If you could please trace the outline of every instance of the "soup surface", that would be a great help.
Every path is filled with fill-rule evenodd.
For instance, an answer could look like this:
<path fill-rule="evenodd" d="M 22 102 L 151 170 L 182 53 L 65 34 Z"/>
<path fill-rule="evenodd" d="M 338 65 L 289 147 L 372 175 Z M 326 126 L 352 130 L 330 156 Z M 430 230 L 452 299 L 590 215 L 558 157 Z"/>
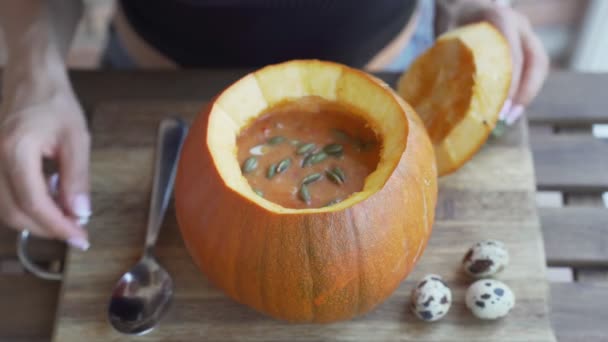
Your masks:
<path fill-rule="evenodd" d="M 238 158 L 243 173 L 250 185 L 259 195 L 286 208 L 315 208 L 327 206 L 340 202 L 350 195 L 363 189 L 365 178 L 376 169 L 379 161 L 381 143 L 364 118 L 345 106 L 316 97 L 306 97 L 282 103 L 269 109 L 242 130 L 237 138 Z"/>

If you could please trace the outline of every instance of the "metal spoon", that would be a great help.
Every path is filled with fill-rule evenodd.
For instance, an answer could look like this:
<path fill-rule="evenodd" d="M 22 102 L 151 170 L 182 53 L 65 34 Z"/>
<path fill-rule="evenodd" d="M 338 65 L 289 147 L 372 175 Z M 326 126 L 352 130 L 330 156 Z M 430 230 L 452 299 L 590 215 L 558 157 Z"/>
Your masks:
<path fill-rule="evenodd" d="M 176 171 L 176 167 L 179 154 L 188 127 L 179 119 L 164 119 L 159 126 L 155 164 L 155 171 L 152 190 L 144 252 L 139 262 L 120 278 L 114 289 L 110 300 L 108 313 L 110 322 L 117 331 L 127 334 L 141 335 L 151 331 L 158 323 L 168 307 L 173 295 L 173 282 L 170 276 L 163 267 L 159 265 L 153 254 L 153 250 L 172 193 Z"/>

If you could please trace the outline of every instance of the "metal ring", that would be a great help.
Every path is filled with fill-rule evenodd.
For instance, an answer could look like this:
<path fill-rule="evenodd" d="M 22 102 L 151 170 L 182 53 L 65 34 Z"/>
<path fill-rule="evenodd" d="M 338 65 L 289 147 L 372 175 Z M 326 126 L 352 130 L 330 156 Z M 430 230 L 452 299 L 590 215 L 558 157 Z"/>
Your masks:
<path fill-rule="evenodd" d="M 42 268 L 30 260 L 30 259 L 27 253 L 27 244 L 30 234 L 29 230 L 22 230 L 17 239 L 17 254 L 18 258 L 25 269 L 26 269 L 37 277 L 47 280 L 59 281 L 63 279 L 63 274 L 59 272 L 51 272 Z"/>

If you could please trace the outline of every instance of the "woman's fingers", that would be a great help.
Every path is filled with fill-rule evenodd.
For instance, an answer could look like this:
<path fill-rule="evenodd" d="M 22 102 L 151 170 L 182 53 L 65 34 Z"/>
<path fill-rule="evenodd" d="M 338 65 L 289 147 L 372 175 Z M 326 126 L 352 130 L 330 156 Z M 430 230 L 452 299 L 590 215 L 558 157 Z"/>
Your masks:
<path fill-rule="evenodd" d="M 523 54 L 522 44 L 518 27 L 517 13 L 509 7 L 501 6 L 497 6 L 485 11 L 484 19 L 499 29 L 508 42 L 511 51 L 512 67 L 512 73 L 511 84 L 508 97 L 511 99 L 517 94 L 518 88 L 522 74 L 525 56 Z"/>
<path fill-rule="evenodd" d="M 520 23 L 518 26 L 524 60 L 521 78 L 517 91 L 513 98 L 514 103 L 519 105 L 526 106 L 536 97 L 540 90 L 549 71 L 549 58 L 545 49 L 537 35 L 534 32 L 527 18 L 520 15 L 518 19 Z"/>
<path fill-rule="evenodd" d="M 497 6 L 486 14 L 486 20 L 496 26 L 504 35 L 510 46 L 513 66 L 511 83 L 508 98 L 499 116 L 509 125 L 513 124 L 523 113 L 525 108 L 539 92 L 548 72 L 549 59 L 540 39 L 534 32 L 527 18 L 509 7 Z"/>
<path fill-rule="evenodd" d="M 548 72 L 549 60 L 546 52 L 540 40 L 533 30 L 527 18 L 510 7 L 487 1 L 463 1 L 456 4 L 451 11 L 453 18 L 450 20 L 458 25 L 463 25 L 475 22 L 485 21 L 495 26 L 503 35 L 509 44 L 512 60 L 512 76 L 508 96 L 498 117 L 509 125 L 524 113 L 524 107 L 530 103 L 540 90 Z"/>
<path fill-rule="evenodd" d="M 60 177 L 61 181 L 59 186 L 61 199 L 64 206 L 70 213 L 73 217 L 77 218 L 79 223 L 83 225 L 87 223 L 91 213 L 91 206 L 89 194 L 89 164 L 90 138 L 85 129 L 81 130 L 72 130 L 66 134 L 59 146 Z"/>
<path fill-rule="evenodd" d="M 76 247 L 83 250 L 88 249 L 89 245 L 85 231 L 72 220 L 64 214 L 47 190 L 47 185 L 42 172 L 42 154 L 40 148 L 28 139 L 20 139 L 17 143 L 9 147 L 8 152 L 13 154 L 6 158 L 12 162 L 8 169 L 9 182 L 12 186 L 15 203 L 21 212 L 27 215 L 38 225 L 51 233 L 55 237 L 66 241 Z"/>
<path fill-rule="evenodd" d="M 90 203 L 88 203 L 88 169 L 89 139 L 82 110 L 67 80 L 54 73 L 35 76 L 25 74 L 18 78 L 5 79 L 7 92 L 20 95 L 11 97 L 10 101 L 4 101 L 0 110 L 0 175 L 6 188 L 10 188 L 10 194 L 3 194 L 10 200 L 0 201 L 0 214 L 10 215 L 11 220 L 7 220 L 14 227 L 27 226 L 28 230 L 64 240 L 80 249 L 87 249 L 89 245 L 86 232 L 77 223 L 78 216 L 88 216 L 90 212 Z M 53 178 L 53 183 L 59 183 L 59 193 L 51 195 L 48 184 L 43 174 L 42 158 L 51 158 L 58 161 L 61 176 Z M 0 220 L 6 220 L 1 215 Z"/>

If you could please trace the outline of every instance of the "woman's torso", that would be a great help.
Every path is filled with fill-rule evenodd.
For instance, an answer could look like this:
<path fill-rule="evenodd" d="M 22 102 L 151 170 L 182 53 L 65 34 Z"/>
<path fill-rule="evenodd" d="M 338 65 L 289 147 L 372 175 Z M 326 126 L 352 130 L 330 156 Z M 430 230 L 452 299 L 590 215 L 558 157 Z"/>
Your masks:
<path fill-rule="evenodd" d="M 416 4 L 413 0 L 191 0 L 121 0 L 122 12 L 132 28 L 142 39 L 176 64 L 185 67 L 255 67 L 296 58 L 317 58 L 335 61 L 357 67 L 363 67 L 381 50 L 399 36 L 412 16 Z"/>

